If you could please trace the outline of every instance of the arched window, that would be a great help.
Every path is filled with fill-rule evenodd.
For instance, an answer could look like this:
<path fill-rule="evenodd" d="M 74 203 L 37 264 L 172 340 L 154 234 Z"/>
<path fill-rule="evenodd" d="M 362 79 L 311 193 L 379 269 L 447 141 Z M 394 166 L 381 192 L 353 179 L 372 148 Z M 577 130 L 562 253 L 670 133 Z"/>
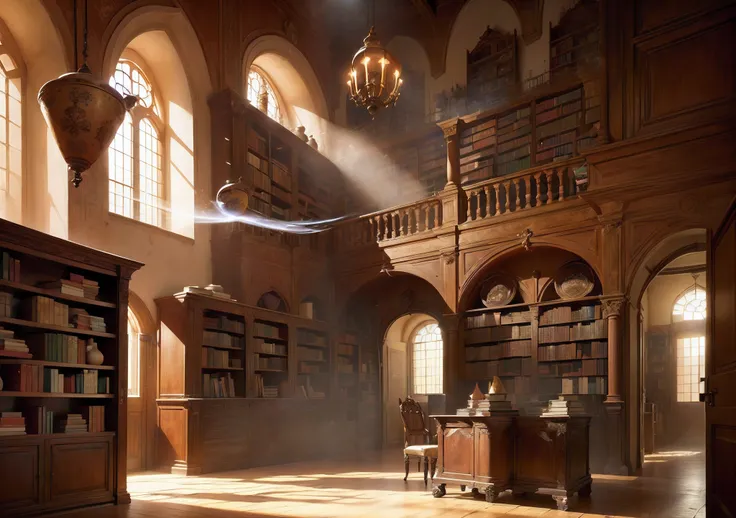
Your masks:
<path fill-rule="evenodd" d="M 704 320 L 706 315 L 706 293 L 705 289 L 697 285 L 693 287 L 678 298 L 673 307 L 672 316 L 674 322 L 683 321 Z"/>
<path fill-rule="evenodd" d="M 12 176 L 20 177 L 22 164 L 22 88 L 21 84 L 22 76 L 19 64 L 13 56 L 14 45 L 3 30 L 4 26 L 0 23 L 0 192 L 8 193 Z"/>
<path fill-rule="evenodd" d="M 438 394 L 443 392 L 443 343 L 441 331 L 437 323 L 430 323 L 421 327 L 415 334 L 412 341 L 411 357 L 413 394 Z"/>
<path fill-rule="evenodd" d="M 164 169 L 163 134 L 164 121 L 153 91 L 153 86 L 139 66 L 131 60 L 121 59 L 118 63 L 114 74 L 110 81 L 110 85 L 123 95 L 135 95 L 140 99 L 135 108 L 127 114 L 108 151 L 109 161 L 109 211 L 113 213 L 163 228 L 168 228 L 168 220 L 165 208 L 166 192 L 166 181 Z"/>
<path fill-rule="evenodd" d="M 281 112 L 278 100 L 275 92 L 271 84 L 263 73 L 255 67 L 252 66 L 248 74 L 247 94 L 247 100 L 261 111 L 267 114 L 269 117 L 277 122 L 281 123 Z"/>
<path fill-rule="evenodd" d="M 141 364 L 140 359 L 140 336 L 141 332 L 139 323 L 133 312 L 129 308 L 128 313 L 128 397 L 140 397 Z"/>

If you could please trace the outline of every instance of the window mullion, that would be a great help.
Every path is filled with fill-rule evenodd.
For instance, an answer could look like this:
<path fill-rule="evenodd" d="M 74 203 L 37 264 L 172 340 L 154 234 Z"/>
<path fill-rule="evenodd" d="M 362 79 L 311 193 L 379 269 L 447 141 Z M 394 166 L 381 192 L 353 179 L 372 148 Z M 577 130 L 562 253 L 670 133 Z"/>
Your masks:
<path fill-rule="evenodd" d="M 140 184 L 140 135 L 139 120 L 133 119 L 132 123 L 133 125 L 133 188 L 134 198 L 133 202 L 134 212 L 134 219 L 141 221 L 140 210 L 141 199 Z"/>

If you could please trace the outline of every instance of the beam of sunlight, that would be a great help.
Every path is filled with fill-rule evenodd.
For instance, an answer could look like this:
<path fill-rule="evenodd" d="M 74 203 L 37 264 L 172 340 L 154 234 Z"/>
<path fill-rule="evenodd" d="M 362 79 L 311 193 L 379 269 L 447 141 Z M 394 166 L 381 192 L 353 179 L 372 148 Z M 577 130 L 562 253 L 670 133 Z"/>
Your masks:
<path fill-rule="evenodd" d="M 415 201 L 423 196 L 424 189 L 420 181 L 406 171 L 400 170 L 396 164 L 388 158 L 383 150 L 368 141 L 366 137 L 354 131 L 336 125 L 303 108 L 293 107 L 299 119 L 312 126 L 325 128 L 325 137 L 330 141 L 323 154 L 338 167 L 347 182 L 351 183 L 368 202 L 378 210 Z"/>

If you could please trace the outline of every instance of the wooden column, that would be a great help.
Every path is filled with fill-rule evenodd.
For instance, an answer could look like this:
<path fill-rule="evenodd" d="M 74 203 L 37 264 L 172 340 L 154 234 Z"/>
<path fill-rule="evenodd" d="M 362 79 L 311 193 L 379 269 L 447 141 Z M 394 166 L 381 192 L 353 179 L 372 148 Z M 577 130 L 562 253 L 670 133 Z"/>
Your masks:
<path fill-rule="evenodd" d="M 608 451 L 608 457 L 604 471 L 611 474 L 627 475 L 629 471 L 625 462 L 625 438 L 627 433 L 625 415 L 625 404 L 621 394 L 621 369 L 620 359 L 622 355 L 622 324 L 621 313 L 625 306 L 625 299 L 621 297 L 602 300 L 604 317 L 608 323 L 608 392 L 604 405 L 606 413 L 606 423 Z"/>
<path fill-rule="evenodd" d="M 439 125 L 443 132 L 446 141 L 447 161 L 447 182 L 446 187 L 453 185 L 459 188 L 460 184 L 460 163 L 459 158 L 460 154 L 459 150 L 460 146 L 460 129 L 461 119 L 457 118 L 440 123 Z"/>

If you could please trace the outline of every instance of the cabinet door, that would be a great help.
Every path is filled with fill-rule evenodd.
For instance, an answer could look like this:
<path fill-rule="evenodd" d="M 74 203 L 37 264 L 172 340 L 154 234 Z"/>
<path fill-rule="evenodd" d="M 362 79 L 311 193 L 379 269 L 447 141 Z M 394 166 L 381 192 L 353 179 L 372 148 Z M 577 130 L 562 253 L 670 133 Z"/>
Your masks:
<path fill-rule="evenodd" d="M 47 441 L 47 458 L 48 482 L 47 495 L 50 507 L 64 507 L 68 505 L 81 505 L 113 501 L 113 468 L 112 435 L 105 437 L 87 438 L 83 437 L 55 438 Z"/>
<path fill-rule="evenodd" d="M 42 450 L 41 441 L 32 441 L 23 436 L 22 440 L 12 439 L 3 439 L 0 448 L 0 516 L 4 516 L 12 510 L 22 508 L 27 511 L 41 503 L 40 471 Z"/>
<path fill-rule="evenodd" d="M 450 425 L 443 430 L 443 472 L 445 476 L 450 476 L 473 479 L 473 428 L 461 425 L 457 427 Z"/>

